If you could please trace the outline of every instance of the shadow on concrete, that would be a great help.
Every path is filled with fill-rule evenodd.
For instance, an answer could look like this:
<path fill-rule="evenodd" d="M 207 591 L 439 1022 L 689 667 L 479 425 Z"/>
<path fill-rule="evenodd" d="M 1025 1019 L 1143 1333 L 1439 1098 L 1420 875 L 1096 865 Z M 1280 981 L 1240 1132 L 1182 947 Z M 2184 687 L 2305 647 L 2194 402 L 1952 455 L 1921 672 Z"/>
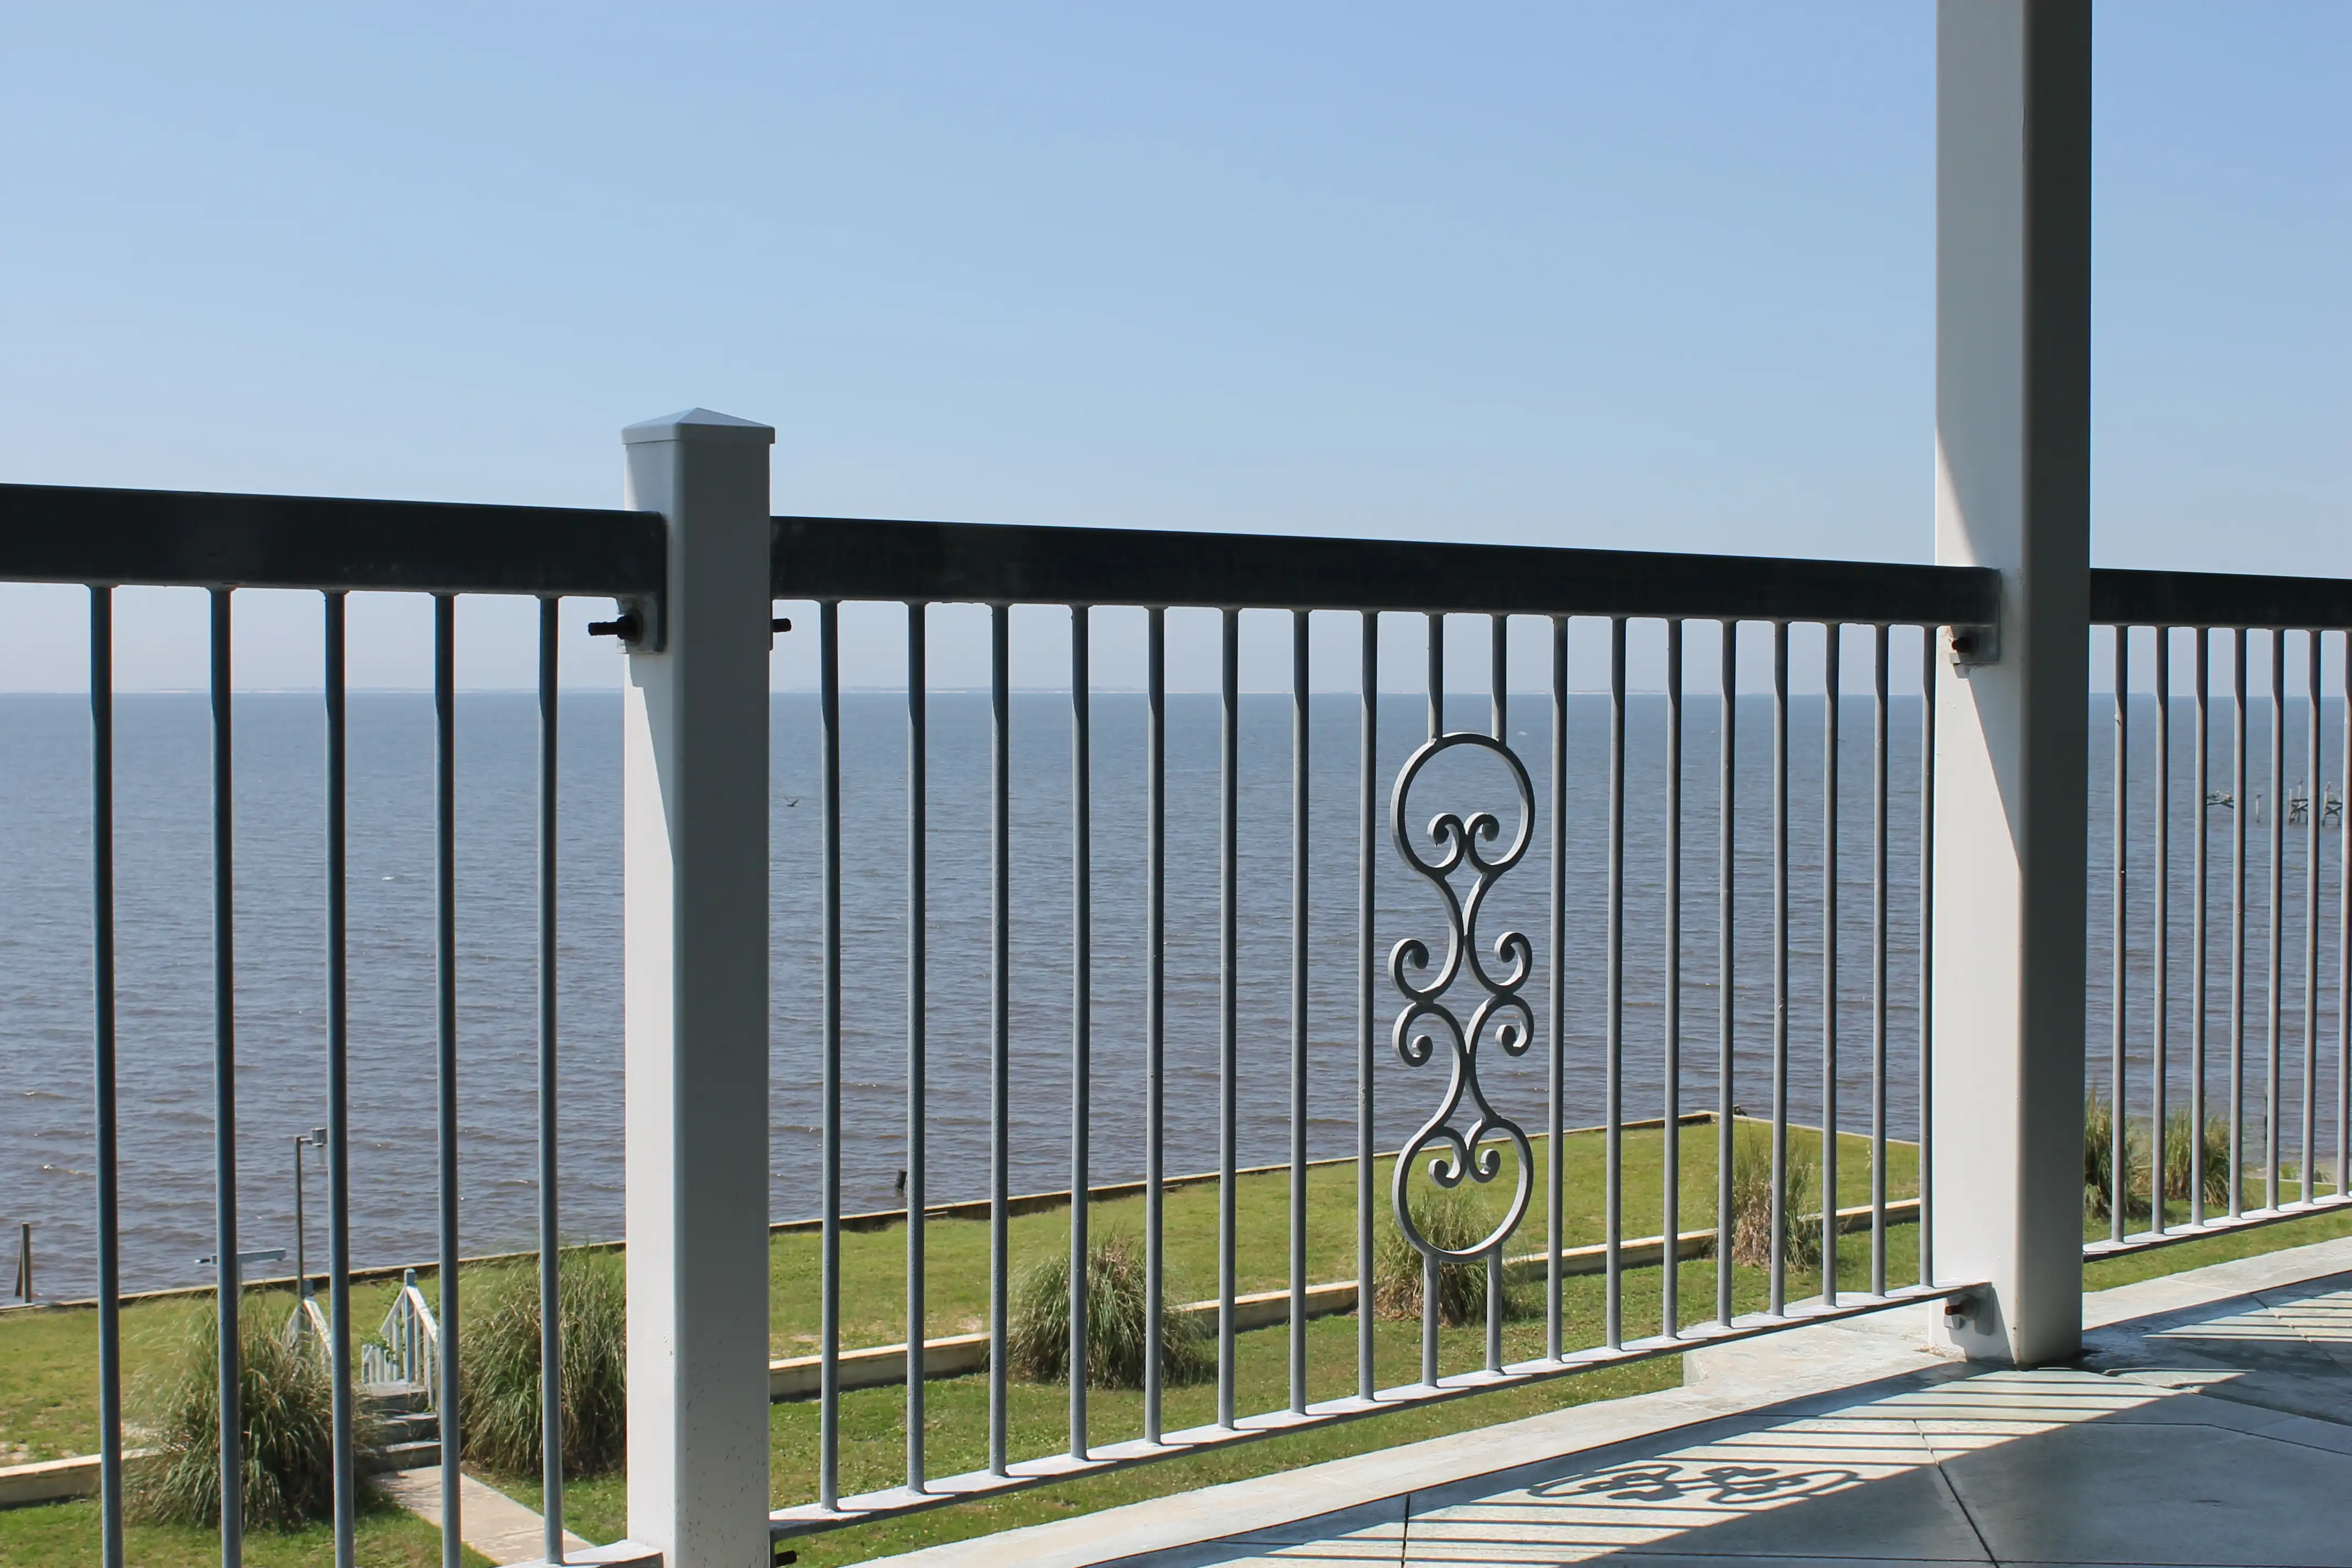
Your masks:
<path fill-rule="evenodd" d="M 1137 1568 L 1233 1568 L 1259 1563 L 1537 1564 L 1612 1561 L 1654 1568 L 1756 1560 L 1791 1568 L 1809 1563 L 2147 1563 L 2352 1568 L 2352 1274 L 2341 1274 L 2116 1324 L 2092 1334 L 2080 1364 L 2026 1372 L 1950 1366 L 1840 1390 L 1213 1542 L 1122 1560 Z"/>

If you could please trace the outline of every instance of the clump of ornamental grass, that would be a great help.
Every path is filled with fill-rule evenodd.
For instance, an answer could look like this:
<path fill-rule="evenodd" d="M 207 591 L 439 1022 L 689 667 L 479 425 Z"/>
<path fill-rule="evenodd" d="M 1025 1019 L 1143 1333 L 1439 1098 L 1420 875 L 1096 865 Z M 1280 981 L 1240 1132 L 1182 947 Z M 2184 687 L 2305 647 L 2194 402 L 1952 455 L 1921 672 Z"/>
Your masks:
<path fill-rule="evenodd" d="M 2086 1215 L 2097 1221 L 2113 1218 L 2118 1119 L 2112 1102 L 2095 1089 L 2086 1089 L 2084 1117 L 2084 1200 Z M 2121 1121 L 2125 1217 L 2144 1217 L 2149 1213 L 2149 1174 L 2150 1154 L 2146 1126 L 2126 1117 Z M 2186 1162 L 2183 1158 L 2184 1193 Z"/>
<path fill-rule="evenodd" d="M 1138 1389 L 1143 1387 L 1147 1357 L 1149 1291 L 1145 1253 L 1133 1237 L 1121 1230 L 1089 1238 L 1086 1271 L 1086 1379 L 1091 1387 Z M 1014 1376 L 1038 1383 L 1067 1382 L 1070 1369 L 1070 1262 L 1066 1247 L 1025 1265 L 1011 1282 L 1007 1334 L 1008 1372 Z M 1190 1315 L 1170 1310 L 1163 1292 L 1160 1344 L 1161 1379 L 1168 1385 L 1197 1383 L 1214 1369 L 1203 1327 Z"/>
<path fill-rule="evenodd" d="M 2167 1116 L 2164 1135 L 2164 1189 L 2167 1201 L 2187 1202 L 2191 1196 L 2193 1127 L 2189 1110 L 2175 1110 Z M 2228 1121 L 2221 1116 L 2210 1116 L 2204 1126 L 2201 1182 L 2205 1205 L 2211 1210 L 2228 1204 L 2232 1153 Z"/>
<path fill-rule="evenodd" d="M 543 1464 L 540 1287 L 536 1262 L 520 1262 L 468 1272 L 463 1284 L 460 1373 L 463 1445 L 467 1458 L 491 1470 L 518 1475 L 538 1474 Z M 590 1475 L 612 1469 L 625 1456 L 626 1431 L 626 1338 L 625 1279 L 621 1260 L 613 1254 L 579 1249 L 561 1254 L 558 1289 L 562 1463 L 565 1475 Z"/>
<path fill-rule="evenodd" d="M 1420 1192 L 1412 1199 L 1414 1222 L 1423 1239 L 1442 1251 L 1459 1252 L 1475 1247 L 1492 1234 L 1497 1217 L 1481 1195 L 1466 1185 Z M 1380 1229 L 1375 1262 L 1373 1309 L 1380 1317 L 1399 1320 L 1419 1320 L 1427 1292 L 1426 1259 L 1391 1216 Z M 1489 1277 L 1487 1261 L 1482 1258 L 1466 1261 L 1440 1260 L 1436 1269 L 1435 1306 L 1440 1322 L 1454 1326 L 1486 1321 Z M 1518 1318 L 1525 1310 L 1524 1292 L 1512 1290 L 1507 1281 L 1501 1304 L 1505 1318 Z"/>
<path fill-rule="evenodd" d="M 1768 1268 L 1772 1258 L 1773 1242 L 1772 1139 L 1767 1130 L 1742 1126 L 1736 1134 L 1731 1177 L 1731 1256 L 1736 1265 Z M 1791 1151 L 1785 1162 L 1782 1180 L 1780 1255 L 1786 1267 L 1802 1269 L 1817 1267 L 1822 1255 L 1814 1195 L 1818 1185 L 1818 1162 Z"/>
<path fill-rule="evenodd" d="M 292 1529 L 330 1515 L 333 1501 L 332 1391 L 329 1370 L 310 1337 L 289 1334 L 285 1313 L 249 1297 L 239 1318 L 239 1387 L 241 1398 L 242 1519 L 247 1529 Z M 134 1389 L 134 1412 L 156 1458 L 131 1470 L 126 1510 L 137 1521 L 205 1527 L 217 1525 L 221 1508 L 218 1324 L 210 1310 L 189 1316 L 152 1370 Z M 370 1446 L 371 1433 L 363 1423 L 354 1435 L 362 1448 Z"/>

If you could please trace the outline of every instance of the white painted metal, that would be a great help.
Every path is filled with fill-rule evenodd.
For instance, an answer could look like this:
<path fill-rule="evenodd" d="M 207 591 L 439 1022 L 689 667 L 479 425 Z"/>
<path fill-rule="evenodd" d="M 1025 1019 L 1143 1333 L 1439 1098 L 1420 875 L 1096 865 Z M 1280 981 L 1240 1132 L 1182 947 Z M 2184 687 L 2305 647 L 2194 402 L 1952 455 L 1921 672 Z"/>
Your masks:
<path fill-rule="evenodd" d="M 631 649 L 625 704 L 625 1012 L 630 1535 L 675 1568 L 765 1568 L 769 1562 L 767 1360 L 768 848 L 769 479 L 771 427 L 698 409 L 626 428 L 627 506 L 661 512 L 668 521 L 667 595 L 657 650 Z"/>
<path fill-rule="evenodd" d="M 408 1269 L 377 1331 L 377 1342 L 361 1344 L 360 1383 L 370 1385 L 398 1385 L 422 1392 L 429 1405 L 439 1386 L 439 1327 L 436 1316 L 416 1283 L 415 1270 Z"/>
<path fill-rule="evenodd" d="M 1992 658 L 1960 674 L 1948 659 L 1938 666 L 1933 952 L 1936 1277 L 1990 1280 L 1989 1291 L 1948 1331 L 1969 1355 L 2029 1364 L 2067 1357 L 2080 1342 L 2084 1035 L 2088 545 L 2090 19 L 2089 0 L 1940 0 L 1937 35 L 1937 560 L 2002 571 L 2002 618 Z"/>

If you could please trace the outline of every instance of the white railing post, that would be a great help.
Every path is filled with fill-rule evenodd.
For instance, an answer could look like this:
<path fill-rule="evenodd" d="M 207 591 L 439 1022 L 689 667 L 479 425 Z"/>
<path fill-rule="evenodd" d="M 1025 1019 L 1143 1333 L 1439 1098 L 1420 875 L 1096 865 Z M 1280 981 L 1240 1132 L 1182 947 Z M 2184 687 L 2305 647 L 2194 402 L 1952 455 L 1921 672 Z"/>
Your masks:
<path fill-rule="evenodd" d="M 2090 0 L 1939 0 L 1937 31 L 1937 560 L 2001 571 L 2001 622 L 1971 644 L 1969 669 L 1938 659 L 1933 952 L 1935 1271 L 1938 1279 L 1985 1279 L 1992 1289 L 1948 1330 L 1952 1342 L 1971 1356 L 2031 1364 L 2064 1358 L 2080 1345 L 2089 483 Z"/>
<path fill-rule="evenodd" d="M 642 607 L 625 692 L 625 1017 L 629 1531 L 632 1541 L 662 1552 L 667 1568 L 765 1568 L 770 1562 L 768 1389 L 768 671 L 770 641 L 770 427 L 698 409 L 626 428 L 627 506 L 662 513 L 669 526 L 665 603 Z"/>

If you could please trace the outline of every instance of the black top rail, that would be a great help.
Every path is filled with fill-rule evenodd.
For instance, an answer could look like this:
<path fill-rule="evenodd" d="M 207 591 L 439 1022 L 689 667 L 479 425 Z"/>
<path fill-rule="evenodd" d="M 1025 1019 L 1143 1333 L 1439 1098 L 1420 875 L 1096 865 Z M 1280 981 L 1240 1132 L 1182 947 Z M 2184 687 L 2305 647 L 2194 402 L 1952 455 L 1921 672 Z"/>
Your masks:
<path fill-rule="evenodd" d="M 0 580 L 85 584 L 447 592 L 635 597 L 658 595 L 666 584 L 666 531 L 659 514 L 601 510 L 0 484 Z"/>
<path fill-rule="evenodd" d="M 1103 604 L 1826 621 L 1972 626 L 1992 620 L 1998 601 L 1999 574 L 1982 568 L 1642 552 L 1106 529 L 784 517 L 774 519 L 772 591 L 778 599 Z"/>
<path fill-rule="evenodd" d="M 773 518 L 772 593 L 788 598 L 1167 605 L 1801 620 L 1976 626 L 1997 618 L 1998 574 L 1987 569 L 1924 564 L 1266 535 L 796 517 Z M 611 510 L 0 484 L 0 581 L 647 597 L 664 590 L 665 526 L 658 514 Z M 2094 568 L 2089 605 L 2095 624 L 2352 629 L 2352 579 Z"/>
<path fill-rule="evenodd" d="M 2126 569 L 2095 569 L 2091 574 L 2090 595 L 2091 621 L 2099 625 L 2315 629 L 2352 629 L 2352 579 Z"/>

